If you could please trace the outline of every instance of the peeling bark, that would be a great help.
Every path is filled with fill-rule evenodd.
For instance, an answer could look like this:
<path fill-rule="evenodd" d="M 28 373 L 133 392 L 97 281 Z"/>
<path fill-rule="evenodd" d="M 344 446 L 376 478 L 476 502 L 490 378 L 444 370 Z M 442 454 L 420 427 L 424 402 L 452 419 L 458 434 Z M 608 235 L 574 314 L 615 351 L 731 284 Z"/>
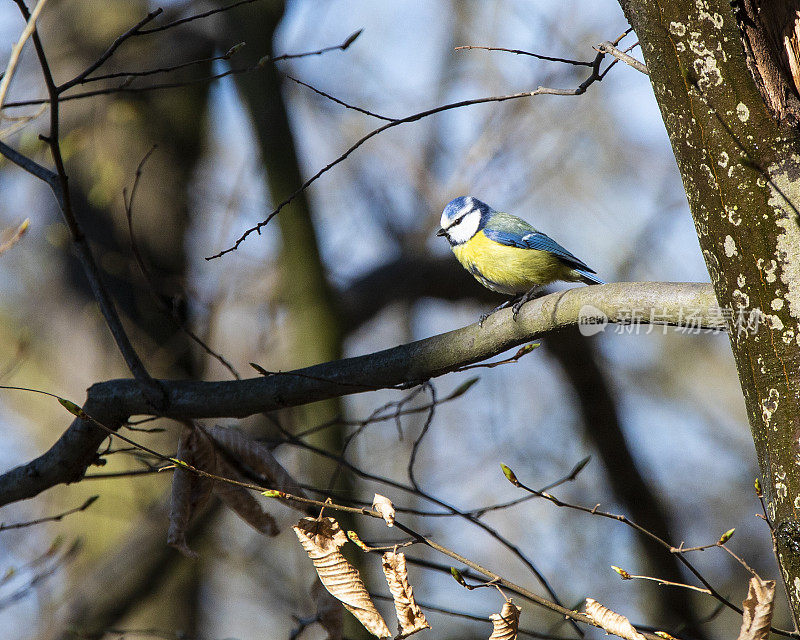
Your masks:
<path fill-rule="evenodd" d="M 800 611 L 800 427 L 800 225 L 797 220 L 800 203 L 800 136 L 792 124 L 796 88 L 787 89 L 783 75 L 785 106 L 776 108 L 777 92 L 765 96 L 764 87 L 778 81 L 765 79 L 758 70 L 764 68 L 764 56 L 745 46 L 760 24 L 750 25 L 743 33 L 729 3 L 722 0 L 621 0 L 622 7 L 640 40 L 655 94 L 678 164 L 706 263 L 720 306 L 732 308 L 730 339 L 747 408 L 771 518 L 775 522 L 777 554 L 796 620 Z M 771 24 L 772 33 L 782 33 L 783 26 Z M 780 58 L 777 51 L 770 52 L 775 66 Z"/>

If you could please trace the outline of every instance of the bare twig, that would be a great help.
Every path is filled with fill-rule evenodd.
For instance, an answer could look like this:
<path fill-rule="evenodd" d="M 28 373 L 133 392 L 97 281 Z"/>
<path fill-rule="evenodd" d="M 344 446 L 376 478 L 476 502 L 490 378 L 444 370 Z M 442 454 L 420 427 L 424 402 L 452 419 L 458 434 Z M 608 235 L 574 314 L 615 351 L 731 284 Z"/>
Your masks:
<path fill-rule="evenodd" d="M 153 75 L 169 73 L 189 67 L 222 60 L 229 60 L 241 47 L 245 43 L 240 43 L 230 48 L 226 53 L 206 58 L 191 60 L 186 62 L 168 66 L 139 71 L 128 71 L 116 72 L 84 78 L 79 84 L 83 85 L 93 82 L 118 78 L 132 79 L 136 77 L 144 77 Z"/>
<path fill-rule="evenodd" d="M 89 78 L 81 74 L 57 88 L 60 102 L 70 101 L 103 95 L 122 93 L 143 93 L 153 91 L 187 87 L 197 84 L 209 83 L 233 75 L 238 75 L 258 71 L 267 63 L 318 55 L 326 52 L 347 49 L 360 31 L 346 38 L 341 44 L 312 51 L 295 54 L 283 54 L 272 58 L 265 56 L 255 65 L 230 69 L 211 75 L 179 81 L 159 83 L 138 87 L 130 85 L 130 81 L 135 77 L 169 72 L 205 61 L 198 60 L 144 72 L 125 72 L 108 74 Z M 100 79 L 111 79 L 119 76 L 126 79 L 118 86 L 86 91 L 62 96 L 64 91 L 77 85 Z M 3 105 L 5 109 L 46 104 L 50 102 L 49 98 L 36 98 L 26 100 L 10 101 Z M 222 58 L 231 54 L 230 50 Z M 139 31 L 131 35 L 144 33 Z M 97 61 L 92 65 L 97 65 Z"/>
<path fill-rule="evenodd" d="M 506 359 L 494 362 L 473 364 L 474 365 L 468 365 L 459 369 L 458 371 L 464 371 L 476 368 L 493 368 L 499 366 L 518 362 L 521 358 L 540 346 L 540 343 L 532 343 L 522 347 L 512 356 Z"/>
<path fill-rule="evenodd" d="M 485 624 L 489 615 L 477 615 L 442 607 L 425 602 L 417 601 L 418 605 L 427 612 L 435 612 L 443 615 L 455 617 L 465 620 L 475 621 Z M 521 636 L 525 636 L 542 640 L 574 640 L 574 637 L 561 636 L 520 628 L 517 633 Z M 393 601 L 392 597 L 387 596 L 375 593 L 370 593 L 371 597 L 376 600 L 381 600 L 389 602 Z M 407 558 L 407 562 L 411 562 L 411 558 Z"/>
<path fill-rule="evenodd" d="M 24 128 L 32 121 L 38 119 L 47 109 L 47 104 L 42 104 L 35 112 L 27 115 L 19 116 L 2 116 L 7 120 L 13 121 L 15 123 L 1 130 L 0 131 L 0 139 L 10 136 Z"/>
<path fill-rule="evenodd" d="M 8 530 L 24 528 L 48 522 L 59 521 L 69 515 L 83 511 L 89 508 L 100 496 L 95 495 L 90 497 L 79 507 L 73 508 L 53 516 L 50 516 L 24 522 L 7 524 L 0 522 L 0 532 Z"/>
<path fill-rule="evenodd" d="M 185 325 L 185 323 L 179 316 L 174 306 L 168 304 L 158 295 L 155 282 L 147 267 L 137 244 L 133 226 L 133 207 L 138 186 L 141 178 L 144 165 L 156 149 L 154 145 L 145 155 L 139 163 L 136 170 L 129 197 L 126 190 L 123 190 L 123 197 L 131 247 L 132 252 L 139 268 L 148 285 L 152 297 L 163 313 L 171 318 L 177 327 L 181 331 L 208 354 L 219 362 L 238 380 L 241 376 L 226 358 L 206 344 L 201 338 Z"/>
<path fill-rule="evenodd" d="M 653 581 L 662 586 L 673 586 L 692 590 L 706 594 L 711 596 L 711 592 L 709 589 L 683 583 L 674 582 L 656 577 L 643 575 L 638 575 L 632 574 L 618 567 L 612 566 L 612 569 L 624 580 L 640 579 L 643 580 Z"/>
<path fill-rule="evenodd" d="M 497 47 L 470 45 L 455 46 L 453 50 L 474 50 L 472 49 L 491 51 L 498 51 L 533 57 L 540 60 L 558 62 L 578 66 L 593 67 L 593 61 L 584 61 L 547 56 L 522 50 Z"/>
<path fill-rule="evenodd" d="M 108 61 L 125 41 L 138 34 L 143 33 L 141 28 L 153 20 L 163 12 L 163 9 L 158 8 L 148 14 L 132 27 L 116 38 L 101 56 L 80 73 L 70 80 L 56 87 L 56 93 L 63 93 L 72 87 L 81 83 L 92 73 Z"/>
<path fill-rule="evenodd" d="M 389 420 L 398 420 L 402 416 L 420 413 L 430 410 L 434 404 L 430 403 L 410 408 L 402 408 L 419 393 L 419 388 L 401 400 L 387 403 L 375 410 L 367 417 L 360 420 L 346 420 L 338 417 L 307 429 L 293 434 L 297 438 L 303 438 L 314 433 L 336 426 L 354 426 L 359 427 Z M 449 395 L 441 399 L 437 400 L 437 404 L 449 402 L 462 396 L 479 378 L 472 378 Z"/>
<path fill-rule="evenodd" d="M 264 56 L 259 62 L 259 66 L 263 66 L 266 62 L 274 62 L 320 55 L 330 52 L 337 51 L 344 51 L 351 46 L 362 33 L 364 29 L 359 29 L 352 33 L 340 44 L 326 47 L 312 51 L 295 54 L 283 54 L 276 56 Z"/>
<path fill-rule="evenodd" d="M 628 526 L 657 543 L 669 551 L 675 553 L 681 562 L 700 582 L 709 592 L 711 596 L 729 608 L 741 615 L 743 610 L 717 591 L 699 571 L 686 559 L 682 553 L 677 553 L 678 549 L 650 531 L 632 521 L 623 515 L 615 514 L 599 510 L 599 505 L 592 508 L 573 504 L 563 501 L 548 493 L 535 490 L 521 483 L 510 469 L 504 465 L 503 470 L 510 482 L 515 486 L 545 499 L 557 506 L 579 511 L 593 515 L 618 521 Z M 790 631 L 781 629 L 771 628 L 771 632 L 788 637 L 794 637 L 797 635 Z"/>
<path fill-rule="evenodd" d="M 340 467 L 348 469 L 358 477 L 375 481 L 422 498 L 477 526 L 502 545 L 521 561 L 524 566 L 532 573 L 543 588 L 558 606 L 562 606 L 557 595 L 542 572 L 538 568 L 523 552 L 519 547 L 508 540 L 495 529 L 468 513 L 460 510 L 440 499 L 415 487 L 403 484 L 365 471 L 357 467 L 341 456 L 326 451 L 303 442 L 296 441 L 287 435 L 289 444 L 295 444 L 337 463 Z M 580 636 L 584 634 L 576 628 Z"/>
<path fill-rule="evenodd" d="M 4 73 L 0 78 L 0 110 L 3 104 L 21 54 L 23 48 L 27 40 L 33 33 L 35 29 L 37 20 L 47 0 L 39 0 L 33 10 L 27 18 L 27 23 L 17 42 L 13 47 Z M 0 122 L 2 122 L 2 111 L 0 111 Z"/>
<path fill-rule="evenodd" d="M 45 140 L 49 146 L 56 170 L 54 180 L 51 172 L 47 172 L 45 180 L 53 190 L 68 227 L 88 281 L 111 333 L 130 371 L 142 386 L 150 402 L 156 405 L 162 404 L 164 398 L 163 391 L 150 376 L 134 349 L 122 324 L 113 302 L 102 280 L 96 261 L 86 238 L 75 215 L 71 200 L 67 177 L 59 141 L 59 90 L 54 81 L 46 54 L 36 29 L 33 30 L 32 38 L 47 89 L 50 103 L 50 131 Z M 28 21 L 31 17 L 23 0 L 15 0 L 23 16 Z M 4 153 L 5 144 L 0 149 L 0 153 Z M 32 165 L 26 162 L 24 168 Z"/>
<path fill-rule="evenodd" d="M 378 114 L 361 107 L 350 104 L 323 91 L 307 83 L 288 74 L 284 74 L 284 76 L 291 81 L 307 88 L 319 95 L 331 101 L 341 105 L 348 109 L 356 111 L 384 121 L 394 122 L 396 119 Z"/>
<path fill-rule="evenodd" d="M 395 519 L 394 526 L 408 535 L 417 543 L 427 546 L 485 576 L 492 585 L 498 585 L 510 589 L 530 601 L 565 617 L 572 621 L 598 626 L 593 620 L 584 614 L 566 608 L 512 582 L 473 561 L 425 536 Z M 329 500 L 324 502 L 298 496 L 279 491 L 268 491 L 263 495 L 291 503 L 294 502 L 339 511 L 367 516 L 382 519 L 381 513 L 368 508 L 357 508 L 333 503 Z M 645 637 L 649 640 L 660 640 L 656 634 L 644 633 Z"/>
<path fill-rule="evenodd" d="M 407 472 L 409 482 L 417 491 L 421 490 L 415 477 L 414 468 L 419 448 L 433 421 L 437 400 L 436 389 L 429 381 L 423 386 L 428 388 L 431 396 L 430 408 L 427 417 L 419 434 L 414 441 L 408 463 Z"/>
<path fill-rule="evenodd" d="M 29 595 L 33 589 L 55 574 L 58 569 L 76 557 L 81 548 L 80 540 L 76 540 L 63 550 L 62 538 L 53 542 L 44 554 L 27 565 L 25 569 L 32 572 L 26 583 L 5 597 L 0 598 L 0 610 L 21 600 Z"/>
<path fill-rule="evenodd" d="M 240 0 L 229 5 L 210 10 L 197 14 L 174 20 L 168 23 L 147 29 L 139 30 L 137 35 L 144 35 L 163 31 L 200 19 L 219 13 L 231 10 L 242 5 L 249 4 L 258 0 Z"/>
<path fill-rule="evenodd" d="M 611 41 L 606 41 L 594 47 L 597 51 L 611 55 L 617 59 L 627 64 L 638 71 L 646 75 L 649 75 L 649 71 L 644 63 L 641 62 L 627 53 L 619 49 Z"/>
<path fill-rule="evenodd" d="M 396 126 L 417 121 L 430 116 L 454 109 L 475 105 L 512 100 L 542 95 L 576 96 L 581 95 L 594 83 L 602 80 L 605 72 L 601 73 L 600 66 L 606 54 L 599 51 L 590 65 L 592 71 L 589 76 L 574 89 L 563 89 L 539 86 L 536 90 L 500 96 L 496 96 L 465 100 L 440 106 L 397 119 L 392 120 L 364 135 L 339 156 L 319 170 L 302 184 L 299 188 L 278 204 L 266 218 L 253 227 L 249 228 L 235 241 L 233 245 L 206 258 L 206 260 L 213 260 L 238 249 L 242 242 L 254 232 L 258 233 L 286 206 L 332 168 L 344 161 L 355 151 L 372 138 Z M 614 41 L 618 42 L 629 32 L 625 32 Z"/>

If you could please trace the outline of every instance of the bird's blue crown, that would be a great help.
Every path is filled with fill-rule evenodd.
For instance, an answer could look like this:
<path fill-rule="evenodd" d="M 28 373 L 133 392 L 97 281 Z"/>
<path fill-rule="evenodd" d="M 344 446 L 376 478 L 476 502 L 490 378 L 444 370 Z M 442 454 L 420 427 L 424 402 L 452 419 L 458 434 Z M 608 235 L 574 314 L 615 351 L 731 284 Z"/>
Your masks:
<path fill-rule="evenodd" d="M 480 228 L 484 227 L 488 219 L 494 211 L 489 205 L 471 196 L 460 196 L 450 201 L 446 206 L 442 215 L 442 220 L 450 222 L 458 218 L 469 214 L 476 210 L 480 212 L 481 218 Z"/>

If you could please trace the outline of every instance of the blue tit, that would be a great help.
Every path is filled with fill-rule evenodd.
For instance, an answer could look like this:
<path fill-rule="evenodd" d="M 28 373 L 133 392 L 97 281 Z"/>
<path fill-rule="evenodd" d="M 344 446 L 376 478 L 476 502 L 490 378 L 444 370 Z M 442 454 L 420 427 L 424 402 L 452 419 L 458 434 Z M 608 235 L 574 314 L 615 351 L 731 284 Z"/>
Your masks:
<path fill-rule="evenodd" d="M 592 269 L 544 233 L 537 230 L 525 221 L 513 215 L 496 211 L 486 204 L 471 196 L 460 196 L 447 203 L 441 217 L 441 227 L 436 234 L 447 238 L 457 259 L 482 285 L 494 291 L 518 298 L 507 301 L 481 318 L 481 323 L 492 313 L 513 303 L 514 318 L 523 304 L 532 298 L 540 287 L 556 281 L 581 282 L 588 284 L 603 284 Z"/>

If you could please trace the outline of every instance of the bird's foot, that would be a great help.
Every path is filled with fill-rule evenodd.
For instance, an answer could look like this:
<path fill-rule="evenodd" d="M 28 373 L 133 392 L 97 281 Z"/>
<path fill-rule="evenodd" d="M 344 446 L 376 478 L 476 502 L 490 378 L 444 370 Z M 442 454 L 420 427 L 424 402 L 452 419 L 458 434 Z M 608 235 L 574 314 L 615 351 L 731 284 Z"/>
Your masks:
<path fill-rule="evenodd" d="M 484 323 L 489 316 L 500 310 L 509 306 L 512 301 L 505 301 L 490 311 L 481 315 L 479 319 L 479 326 L 482 327 Z"/>
<path fill-rule="evenodd" d="M 538 285 L 535 286 L 518 298 L 511 308 L 512 308 L 512 315 L 514 320 L 516 321 L 518 315 L 523 305 L 533 299 L 539 296 L 542 292 L 542 287 Z"/>

